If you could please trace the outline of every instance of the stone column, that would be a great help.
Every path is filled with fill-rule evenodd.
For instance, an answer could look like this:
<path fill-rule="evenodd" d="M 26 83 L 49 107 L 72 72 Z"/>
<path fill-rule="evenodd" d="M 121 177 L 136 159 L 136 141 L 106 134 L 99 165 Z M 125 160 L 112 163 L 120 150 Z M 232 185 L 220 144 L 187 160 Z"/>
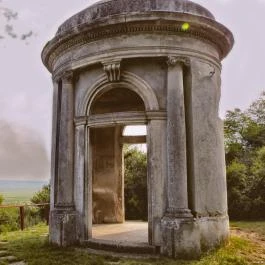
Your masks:
<path fill-rule="evenodd" d="M 50 242 L 63 246 L 69 245 L 75 243 L 77 238 L 76 235 L 76 226 L 77 214 L 74 209 L 74 97 L 73 72 L 66 72 L 58 83 L 57 108 L 53 118 L 56 119 L 56 130 L 53 131 L 55 142 L 54 157 L 54 188 L 53 190 L 54 198 L 53 202 L 55 206 L 51 212 L 50 235 Z"/>
<path fill-rule="evenodd" d="M 58 80 L 53 79 L 53 107 L 52 116 L 53 114 L 52 123 L 52 138 L 51 145 L 52 143 L 51 150 L 51 179 L 50 204 L 50 211 L 54 210 L 55 204 L 55 191 L 54 189 L 55 185 L 56 171 L 55 167 L 57 166 L 57 141 L 56 141 L 58 133 L 58 125 L 57 127 L 58 121 L 58 110 L 60 98 L 59 87 Z"/>
<path fill-rule="evenodd" d="M 86 118 L 76 120 L 75 125 L 75 152 L 74 175 L 74 193 L 75 209 L 80 217 L 79 222 L 77 229 L 81 239 L 86 240 L 90 236 L 88 233 L 88 214 L 87 209 L 89 208 L 85 206 L 89 203 L 87 199 L 88 192 L 87 179 L 85 175 L 85 161 L 86 139 Z"/>
<path fill-rule="evenodd" d="M 183 67 L 189 63 L 188 59 L 181 57 L 171 57 L 168 61 L 167 96 L 167 159 L 168 167 L 167 190 L 167 207 L 165 215 L 161 220 L 162 236 L 161 253 L 174 258 L 185 257 L 187 254 L 187 257 L 192 258 L 191 253 L 195 258 L 200 252 L 199 232 L 195 228 L 195 226 L 191 212 L 188 208 L 187 166 L 186 145 L 186 132 L 185 113 L 184 84 Z"/>
<path fill-rule="evenodd" d="M 55 205 L 58 207 L 73 207 L 73 188 L 74 160 L 74 95 L 73 76 L 73 72 L 66 72 L 62 77 L 62 91 L 61 102 L 60 117 L 59 148 L 58 171 L 58 176 L 57 193 Z"/>
<path fill-rule="evenodd" d="M 161 219 L 163 216 L 166 209 L 166 200 L 164 199 L 166 196 L 166 190 L 167 162 L 166 155 L 167 157 L 166 149 L 167 136 L 166 127 L 167 127 L 166 114 L 165 117 L 156 120 L 152 119 L 148 122 L 147 130 L 148 162 L 147 172 L 148 174 L 148 210 L 149 232 L 149 244 L 157 246 L 161 246 Z"/>
<path fill-rule="evenodd" d="M 167 98 L 167 139 L 168 161 L 168 201 L 167 214 L 180 218 L 187 217 L 191 217 L 190 209 L 189 211 L 188 206 L 187 172 L 186 145 L 186 136 L 185 113 L 184 90 L 183 68 L 183 64 L 188 63 L 187 59 L 180 57 L 170 57 L 168 61 L 168 75 Z"/>

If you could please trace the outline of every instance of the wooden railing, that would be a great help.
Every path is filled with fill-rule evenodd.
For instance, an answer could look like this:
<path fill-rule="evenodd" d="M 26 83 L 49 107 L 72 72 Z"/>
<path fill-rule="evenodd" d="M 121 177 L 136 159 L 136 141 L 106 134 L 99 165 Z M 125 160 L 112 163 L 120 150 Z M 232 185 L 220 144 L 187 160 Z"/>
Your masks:
<path fill-rule="evenodd" d="M 15 205 L 0 205 L 0 209 L 17 208 L 19 209 L 19 213 L 20 227 L 21 230 L 24 230 L 25 226 L 25 207 L 39 207 L 48 206 L 51 204 L 47 203 L 43 203 L 41 204 L 27 204 L 19 205 L 21 204 Z M 45 218 L 48 225 L 49 219 L 49 207 L 44 208 L 46 209 Z"/>

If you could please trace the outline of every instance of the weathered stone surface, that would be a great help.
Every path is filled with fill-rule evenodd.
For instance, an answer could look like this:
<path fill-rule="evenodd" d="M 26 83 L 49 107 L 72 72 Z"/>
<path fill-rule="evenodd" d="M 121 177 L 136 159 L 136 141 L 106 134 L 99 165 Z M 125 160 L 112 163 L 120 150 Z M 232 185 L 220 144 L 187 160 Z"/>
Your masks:
<path fill-rule="evenodd" d="M 152 12 L 167 12 L 186 13 L 209 18 L 214 20 L 214 16 L 206 9 L 200 5 L 191 1 L 187 0 L 147 0 L 116 0 L 112 1 L 106 0 L 97 3 L 75 15 L 69 19 L 60 26 L 58 30 L 57 35 L 62 34 L 66 31 L 76 27 L 80 27 L 81 25 L 91 23 L 96 20 L 120 14 L 125 15 L 129 13 Z"/>
<path fill-rule="evenodd" d="M 221 61 L 229 52 L 233 45 L 233 36 L 229 30 L 217 22 L 208 10 L 190 1 L 178 0 L 113 0 L 99 2 L 75 15 L 65 22 L 59 29 L 56 36 L 45 46 L 42 55 L 43 62 L 53 74 L 54 87 L 52 161 L 50 241 L 59 245 L 64 246 L 91 240 L 92 236 L 92 223 L 118 223 L 124 221 L 124 191 L 122 146 L 127 139 L 131 143 L 142 142 L 146 140 L 148 148 L 147 162 L 148 204 L 148 243 L 155 249 L 160 249 L 160 253 L 175 258 L 191 258 L 198 257 L 202 251 L 216 247 L 228 239 L 228 225 L 224 153 L 222 124 L 218 116 L 221 80 Z M 123 137 L 122 130 L 127 125 L 140 125 L 147 124 L 147 135 L 131 138 Z M 183 29 L 183 22 L 189 23 L 189 29 Z"/>
<path fill-rule="evenodd" d="M 58 210 L 58 209 L 50 212 L 50 233 L 49 240 L 53 243 L 62 246 L 66 246 L 75 244 L 79 242 L 79 240 L 78 236 L 81 236 L 76 232 L 78 231 L 77 226 L 78 226 L 79 216 L 77 212 L 73 211 L 70 209 Z"/>
<path fill-rule="evenodd" d="M 115 127 L 93 129 L 91 133 L 91 139 L 93 162 L 92 161 L 93 173 L 93 186 L 92 190 L 93 202 L 93 223 L 122 223 L 124 220 L 123 189 L 122 166 L 122 147 L 119 143 L 122 133 L 123 128 L 117 126 Z"/>

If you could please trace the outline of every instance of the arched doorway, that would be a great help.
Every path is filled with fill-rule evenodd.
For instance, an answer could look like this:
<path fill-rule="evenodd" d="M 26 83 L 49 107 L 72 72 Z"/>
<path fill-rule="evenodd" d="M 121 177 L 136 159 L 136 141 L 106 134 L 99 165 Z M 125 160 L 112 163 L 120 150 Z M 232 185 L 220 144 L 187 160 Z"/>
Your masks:
<path fill-rule="evenodd" d="M 97 94 L 92 103 L 90 109 L 90 118 L 100 119 L 104 119 L 104 123 L 99 126 L 91 126 L 89 130 L 89 144 L 90 154 L 91 175 L 90 175 L 92 187 L 92 205 L 90 205 L 92 212 L 92 224 L 96 225 L 98 231 L 98 224 L 111 224 L 124 223 L 125 219 L 124 186 L 124 163 L 123 148 L 124 144 L 139 143 L 146 143 L 146 135 L 134 136 L 124 136 L 123 132 L 126 125 L 130 125 L 131 121 L 126 121 L 126 116 L 130 116 L 145 115 L 145 106 L 143 101 L 137 93 L 129 89 L 122 87 L 116 87 L 104 90 Z M 138 124 L 142 124 L 146 121 L 138 121 Z M 120 228 L 127 230 L 126 225 Z M 91 237 L 97 237 L 94 232 Z M 121 117 L 124 120 L 118 122 Z M 118 239 L 116 234 L 115 239 Z M 123 234 L 126 232 L 123 230 Z"/>
<path fill-rule="evenodd" d="M 164 110 L 160 110 L 157 98 L 152 88 L 138 76 L 129 72 L 124 72 L 119 82 L 111 82 L 104 76 L 99 76 L 92 86 L 86 89 L 86 93 L 77 106 L 77 116 L 75 120 L 76 129 L 75 134 L 75 201 L 77 210 L 81 213 L 79 223 L 80 238 L 84 241 L 94 243 L 92 229 L 93 223 L 100 222 L 111 224 L 115 222 L 121 224 L 124 220 L 124 207 L 122 181 L 122 145 L 126 142 L 142 141 L 143 137 L 139 136 L 133 139 L 122 134 L 124 128 L 129 125 L 146 125 L 147 134 L 143 136 L 148 147 L 147 164 L 148 212 L 148 222 L 145 229 L 149 246 L 161 246 L 161 219 L 165 211 L 166 203 L 164 197 L 166 184 L 165 180 L 166 168 L 165 158 L 166 152 L 166 116 Z M 103 208 L 107 202 L 108 207 Z M 103 152 L 106 147 L 108 152 Z"/>

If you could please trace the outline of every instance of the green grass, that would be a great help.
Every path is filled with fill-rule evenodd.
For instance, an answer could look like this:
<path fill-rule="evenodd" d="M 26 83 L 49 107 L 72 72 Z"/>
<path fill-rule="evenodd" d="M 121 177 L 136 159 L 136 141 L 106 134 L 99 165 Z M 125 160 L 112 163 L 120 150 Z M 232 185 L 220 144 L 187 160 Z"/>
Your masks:
<path fill-rule="evenodd" d="M 265 222 L 263 221 L 251 221 L 253 222 L 247 221 L 234 221 L 230 223 L 230 226 L 233 228 L 245 231 L 251 233 L 253 232 L 258 234 L 260 237 L 265 239 Z"/>
<path fill-rule="evenodd" d="M 178 261 L 162 258 L 158 260 L 154 259 L 150 260 L 139 260 L 115 258 L 107 256 L 97 256 L 86 253 L 85 249 L 66 248 L 64 249 L 49 245 L 47 235 L 48 231 L 48 227 L 42 224 L 26 230 L 6 233 L 0 235 L 0 241 L 5 241 L 9 242 L 5 246 L 9 253 L 15 256 L 20 260 L 24 260 L 30 265 L 69 265 L 75 264 L 76 265 L 100 265 L 105 264 L 116 265 L 147 265 L 151 264 L 158 265 L 216 265 L 228 265 L 232 264 L 236 265 L 255 264 L 265 264 L 265 247 L 245 238 L 236 236 L 232 236 L 229 244 L 215 251 L 210 252 L 198 261 Z M 249 227 L 256 227 L 253 223 L 249 224 L 240 222 L 241 223 L 232 223 L 232 226 L 237 225 L 240 229 L 248 231 Z M 259 222 L 259 228 L 256 232 L 261 231 L 262 236 L 265 226 L 265 222 Z M 0 262 L 0 265 L 5 264 Z"/>

